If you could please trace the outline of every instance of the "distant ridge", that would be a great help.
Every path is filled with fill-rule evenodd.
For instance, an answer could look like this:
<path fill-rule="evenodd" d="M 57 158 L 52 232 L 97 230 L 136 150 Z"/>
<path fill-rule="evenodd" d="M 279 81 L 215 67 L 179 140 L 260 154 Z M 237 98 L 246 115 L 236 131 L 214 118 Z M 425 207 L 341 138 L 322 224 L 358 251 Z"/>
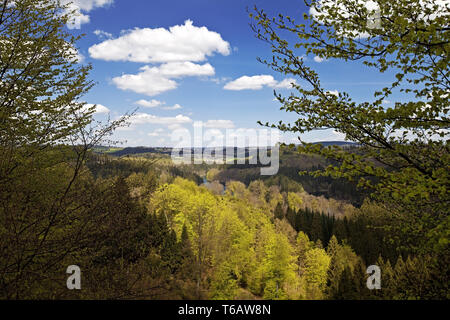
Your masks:
<path fill-rule="evenodd" d="M 333 146 L 331 145 L 340 146 L 358 146 L 359 144 L 354 142 L 340 141 L 318 141 L 320 142 L 315 142 L 312 144 L 320 144 L 324 146 Z"/>
<path fill-rule="evenodd" d="M 122 149 L 112 152 L 108 153 L 111 155 L 118 156 L 137 154 L 150 153 L 169 154 L 170 156 L 172 148 L 160 147 L 145 147 L 139 146 L 141 147 L 126 147 Z"/>
<path fill-rule="evenodd" d="M 105 153 L 116 156 L 123 156 L 128 155 L 150 153 L 154 153 L 165 154 L 170 155 L 172 151 L 172 147 L 147 147 L 141 146 L 135 147 L 115 148 L 111 148 L 102 146 L 98 146 L 94 148 L 94 152 L 101 153 Z M 321 141 L 319 142 L 313 142 L 313 144 L 319 144 L 323 146 L 358 146 L 359 144 L 353 142 L 339 141 Z M 223 147 L 224 152 L 228 149 L 234 149 L 235 153 L 238 149 L 242 149 L 244 148 Z M 255 148 L 249 148 L 245 148 L 245 155 L 248 156 L 249 150 Z M 209 149 L 207 148 L 201 148 L 204 149 Z M 192 147 L 192 152 L 194 149 Z"/>

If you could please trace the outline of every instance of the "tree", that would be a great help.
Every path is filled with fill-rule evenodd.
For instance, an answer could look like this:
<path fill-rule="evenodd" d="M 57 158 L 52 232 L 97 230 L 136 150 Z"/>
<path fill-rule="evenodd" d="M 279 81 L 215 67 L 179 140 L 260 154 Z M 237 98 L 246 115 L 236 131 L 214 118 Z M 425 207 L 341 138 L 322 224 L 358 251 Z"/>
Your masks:
<path fill-rule="evenodd" d="M 280 219 L 280 220 L 283 219 L 285 214 L 284 213 L 283 206 L 282 208 L 282 203 L 279 202 L 275 208 L 274 214 L 275 218 Z"/>
<path fill-rule="evenodd" d="M 310 241 L 308 237 L 304 232 L 300 231 L 298 234 L 297 239 L 297 244 L 296 251 L 298 258 L 298 264 L 299 276 L 303 275 L 305 271 L 306 263 L 306 253 L 313 247 L 313 243 Z"/>
<path fill-rule="evenodd" d="M 179 270 L 180 275 L 183 280 L 188 281 L 194 281 L 194 265 L 195 257 L 194 257 L 189 236 L 186 225 L 183 225 L 180 242 L 182 260 L 181 261 L 181 266 Z"/>
<path fill-rule="evenodd" d="M 281 15 L 272 19 L 262 10 L 256 9 L 250 14 L 254 21 L 253 28 L 258 38 L 270 44 L 274 59 L 258 59 L 275 70 L 302 80 L 301 85 L 297 83 L 292 86 L 299 94 L 286 97 L 276 94 L 282 110 L 297 113 L 299 117 L 294 124 L 264 124 L 285 131 L 297 133 L 333 128 L 361 146 L 355 151 L 333 146 L 323 147 L 319 144 L 302 143 L 298 151 L 321 155 L 338 163 L 314 174 L 345 178 L 358 181 L 359 185 L 373 190 L 378 199 L 409 218 L 398 230 L 417 238 L 421 250 L 442 250 L 448 238 L 443 228 L 438 227 L 444 223 L 448 225 L 449 148 L 448 144 L 450 75 L 448 61 L 450 46 L 449 14 L 450 3 L 431 0 L 376 0 L 374 9 L 359 0 L 312 0 L 304 2 L 310 9 L 310 14 L 304 13 L 304 22 L 300 23 L 291 17 Z M 307 63 L 305 55 L 313 54 L 320 59 L 342 60 L 347 63 L 358 62 L 381 73 L 390 72 L 395 74 L 390 85 L 376 89 L 372 101 L 357 102 L 346 92 L 334 93 L 325 88 L 318 75 Z M 382 103 L 393 98 L 393 93 L 398 95 L 393 107 L 385 108 Z M 293 34 L 298 40 L 291 44 L 286 38 Z M 428 229 L 424 237 L 423 228 Z"/>
<path fill-rule="evenodd" d="M 375 294 L 386 300 L 393 299 L 396 289 L 396 285 L 394 277 L 394 270 L 393 270 L 389 260 L 384 261 L 382 257 L 380 256 L 377 261 L 377 265 L 379 266 L 382 271 L 381 284 L 382 290 L 376 290 L 380 292 L 375 292 Z"/>
<path fill-rule="evenodd" d="M 321 298 L 326 285 L 327 277 L 327 272 L 330 262 L 330 257 L 326 253 L 324 249 L 318 248 L 314 248 L 306 252 L 305 259 L 305 277 L 308 285 L 308 289 L 310 296 L 310 298 L 315 299 Z"/>
<path fill-rule="evenodd" d="M 207 172 L 206 177 L 207 181 L 212 182 L 217 179 L 218 175 L 221 172 L 216 168 L 212 168 Z"/>
<path fill-rule="evenodd" d="M 264 274 L 267 279 L 265 284 L 264 293 L 264 298 L 272 300 L 275 299 L 284 299 L 288 298 L 285 287 L 290 282 L 295 282 L 296 278 L 295 269 L 295 258 L 293 255 L 293 249 L 284 235 L 279 234 L 275 234 L 270 238 L 266 248 L 266 255 L 263 261 L 264 267 Z"/>
<path fill-rule="evenodd" d="M 292 192 L 288 192 L 287 200 L 289 208 L 290 208 L 293 210 L 298 211 L 303 203 L 302 197 L 300 196 L 296 193 Z"/>
<path fill-rule="evenodd" d="M 333 235 L 330 240 L 327 249 L 327 254 L 330 258 L 330 264 L 329 268 L 327 272 L 328 273 L 327 278 L 327 285 L 326 289 L 328 298 L 329 296 L 331 299 L 338 290 L 339 286 L 339 282 L 343 268 L 343 264 L 340 260 L 339 253 L 340 247 L 339 249 L 339 244 L 336 237 Z"/>
<path fill-rule="evenodd" d="M 355 281 L 353 273 L 351 269 L 347 266 L 343 271 L 342 275 L 339 282 L 338 290 L 334 296 L 335 299 L 350 300 L 356 300 L 360 299 L 358 285 Z"/>
<path fill-rule="evenodd" d="M 78 65 L 76 43 L 79 38 L 68 33 L 65 27 L 73 16 L 66 6 L 55 0 L 6 0 L 0 2 L 0 151 L 1 155 L 0 166 L 0 249 L 0 295 L 5 298 L 54 297 L 55 274 L 65 276 L 62 262 L 77 250 L 95 226 L 94 221 L 103 215 L 98 212 L 94 215 L 95 200 L 90 195 L 92 188 L 92 180 L 84 165 L 89 149 L 107 137 L 125 118 L 106 124 L 97 124 L 91 120 L 96 106 L 89 107 L 80 99 L 94 85 L 88 78 L 91 67 Z"/>

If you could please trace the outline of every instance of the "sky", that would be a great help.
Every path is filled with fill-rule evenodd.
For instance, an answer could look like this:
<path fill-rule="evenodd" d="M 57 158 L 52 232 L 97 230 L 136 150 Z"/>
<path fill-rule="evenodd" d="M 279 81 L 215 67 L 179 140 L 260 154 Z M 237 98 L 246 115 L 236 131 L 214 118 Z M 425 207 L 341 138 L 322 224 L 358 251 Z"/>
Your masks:
<path fill-rule="evenodd" d="M 295 115 L 281 111 L 279 102 L 274 100 L 274 89 L 285 96 L 293 92 L 290 83 L 299 80 L 275 72 L 265 65 L 257 61 L 257 57 L 268 58 L 272 55 L 269 45 L 256 38 L 249 25 L 251 20 L 246 9 L 256 6 L 273 15 L 281 13 L 297 17 L 308 11 L 303 0 L 100 0 L 75 0 L 71 6 L 81 14 L 69 27 L 74 34 L 86 34 L 77 44 L 81 63 L 91 63 L 93 67 L 90 76 L 97 85 L 84 97 L 85 103 L 97 105 L 96 119 L 103 120 L 107 118 L 116 119 L 127 112 L 136 110 L 129 127 L 118 129 L 113 138 L 122 142 L 123 146 L 176 146 L 180 141 L 172 141 L 172 131 L 183 129 L 186 135 L 193 135 L 193 125 L 199 121 L 203 122 L 203 133 L 209 130 L 209 136 L 216 136 L 219 145 L 227 130 L 262 130 L 257 122 L 295 121 Z M 335 92 L 348 91 L 355 100 L 373 99 L 374 88 L 380 88 L 391 80 L 357 63 L 349 64 L 338 61 L 323 61 L 313 56 L 306 56 L 307 64 L 318 72 L 326 89 Z M 343 135 L 331 129 L 302 134 L 302 140 L 309 141 L 344 140 Z M 280 141 L 291 143 L 298 141 L 296 134 L 281 135 Z"/>

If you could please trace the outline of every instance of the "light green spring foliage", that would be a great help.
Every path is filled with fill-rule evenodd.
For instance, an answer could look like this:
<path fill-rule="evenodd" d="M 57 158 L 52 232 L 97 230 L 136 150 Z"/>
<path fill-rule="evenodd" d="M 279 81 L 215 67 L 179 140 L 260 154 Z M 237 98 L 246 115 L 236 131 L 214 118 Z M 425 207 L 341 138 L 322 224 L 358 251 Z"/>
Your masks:
<path fill-rule="evenodd" d="M 328 175 L 358 181 L 359 185 L 375 190 L 379 200 L 386 202 L 393 209 L 410 216 L 410 228 L 414 223 L 414 232 L 427 227 L 428 248 L 442 249 L 448 241 L 447 229 L 438 226 L 448 217 L 449 153 L 448 139 L 450 122 L 448 117 L 450 82 L 449 58 L 450 44 L 450 2 L 427 0 L 374 0 L 369 7 L 364 0 L 308 0 L 309 13 L 304 13 L 303 19 L 280 15 L 274 18 L 269 17 L 264 11 L 257 8 L 250 15 L 253 20 L 253 29 L 259 39 L 270 43 L 274 59 L 260 60 L 276 71 L 294 77 L 298 83 L 292 87 L 297 93 L 286 97 L 276 94 L 282 110 L 295 113 L 299 116 L 295 123 L 264 124 L 298 134 L 319 129 L 332 128 L 345 135 L 346 139 L 360 143 L 360 152 L 355 152 L 332 146 L 323 148 L 319 145 L 305 144 L 298 151 L 320 155 L 339 161 L 339 165 L 331 165 L 315 175 Z M 340 60 L 349 63 L 358 61 L 378 72 L 394 72 L 395 76 L 387 79 L 389 86 L 374 87 L 373 99 L 357 103 L 347 92 L 330 93 L 310 65 L 310 60 L 303 57 L 310 55 L 330 60 Z M 385 101 L 392 101 L 389 107 L 385 107 Z"/>
<path fill-rule="evenodd" d="M 323 249 L 313 249 L 313 245 L 307 238 L 299 245 L 305 248 L 306 256 L 304 276 L 299 273 L 298 256 L 298 249 L 290 243 L 286 235 L 277 231 L 267 214 L 257 207 L 249 206 L 247 201 L 239 197 L 245 194 L 249 196 L 249 191 L 238 183 L 230 183 L 231 187 L 226 191 L 238 195 L 215 196 L 206 189 L 198 186 L 194 183 L 177 177 L 173 184 L 163 186 L 155 192 L 150 202 L 150 206 L 157 213 L 165 214 L 170 224 L 179 237 L 185 224 L 191 240 L 194 253 L 204 266 L 202 283 L 205 287 L 209 283 L 210 298 L 219 299 L 236 298 L 240 288 L 244 288 L 256 296 L 260 296 L 266 299 L 297 299 L 306 297 L 304 285 L 309 283 L 323 291 L 329 259 Z"/>
<path fill-rule="evenodd" d="M 303 203 L 303 199 L 302 198 L 299 194 L 292 192 L 288 192 L 288 202 L 289 208 L 290 208 L 296 211 L 300 210 Z"/>
<path fill-rule="evenodd" d="M 330 262 L 330 257 L 327 255 L 325 250 L 320 248 L 314 248 L 306 252 L 305 263 L 305 274 L 306 280 L 309 286 L 314 289 L 321 292 L 325 287 L 326 282 L 327 278 L 327 272 Z"/>
<path fill-rule="evenodd" d="M 227 196 L 216 196 L 205 188 L 197 186 L 194 182 L 177 177 L 172 184 L 161 186 L 153 195 L 149 204 L 151 210 L 166 217 L 170 225 L 180 238 L 184 225 L 188 233 L 197 262 L 196 267 L 201 285 L 213 299 L 228 299 L 239 298 L 243 290 L 248 294 L 266 299 L 324 299 L 331 256 L 335 256 L 342 265 L 344 259 L 352 260 L 356 256 L 352 251 L 346 255 L 347 247 L 335 243 L 329 254 L 323 249 L 316 246 L 303 231 L 290 241 L 288 235 L 273 223 L 270 215 L 258 206 L 249 205 L 250 199 L 257 198 L 262 202 L 262 187 L 257 183 L 247 189 L 244 184 L 233 182 L 228 183 Z"/>

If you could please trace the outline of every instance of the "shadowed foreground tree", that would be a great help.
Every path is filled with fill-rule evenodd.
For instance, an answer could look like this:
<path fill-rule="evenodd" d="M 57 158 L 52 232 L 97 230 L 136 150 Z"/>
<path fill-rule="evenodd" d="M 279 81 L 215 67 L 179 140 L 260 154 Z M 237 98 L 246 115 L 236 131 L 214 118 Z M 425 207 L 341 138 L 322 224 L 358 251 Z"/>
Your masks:
<path fill-rule="evenodd" d="M 283 123 L 265 125 L 300 134 L 314 130 L 333 129 L 345 135 L 346 139 L 357 142 L 360 146 L 356 152 L 333 146 L 326 147 L 304 143 L 299 148 L 300 152 L 318 154 L 337 161 L 337 165 L 330 165 L 323 172 L 315 171 L 316 176 L 326 175 L 358 181 L 360 186 L 373 190 L 375 198 L 388 209 L 399 223 L 390 226 L 392 233 L 407 234 L 408 241 L 402 244 L 419 253 L 432 251 L 442 253 L 449 243 L 449 197 L 447 189 L 449 185 L 449 148 L 448 144 L 450 75 L 449 71 L 450 31 L 450 4 L 442 1 L 426 0 L 403 0 L 397 1 L 379 0 L 367 2 L 358 0 L 310 0 L 305 2 L 310 9 L 309 14 L 305 13 L 302 22 L 298 22 L 292 17 L 280 15 L 274 18 L 257 8 L 250 15 L 253 19 L 252 27 L 257 37 L 271 45 L 273 59 L 258 59 L 280 73 L 293 76 L 300 81 L 291 85 L 298 93 L 285 97 L 275 93 L 278 100 L 282 105 L 281 110 L 298 114 L 298 120 L 291 124 Z M 391 85 L 374 89 L 374 97 L 371 101 L 357 102 L 346 92 L 333 93 L 321 83 L 319 75 L 307 63 L 305 56 L 310 55 L 331 61 L 339 60 L 383 73 L 392 78 Z M 384 102 L 396 99 L 392 107 L 384 108 Z"/>
<path fill-rule="evenodd" d="M 92 117 L 96 107 L 89 107 L 80 99 L 94 84 L 87 78 L 91 67 L 78 65 L 78 54 L 75 45 L 78 38 L 67 32 L 65 26 L 72 16 L 67 7 L 54 0 L 5 0 L 0 2 L 0 224 L 0 297 L 5 298 L 55 298 L 58 294 L 52 288 L 61 286 L 60 278 L 65 277 L 65 267 L 61 263 L 84 244 L 90 231 L 94 230 L 101 212 L 95 210 L 97 201 L 93 197 L 92 180 L 84 165 L 88 150 L 107 137 L 117 126 L 121 125 L 126 118 L 104 124 L 94 123 Z"/>

